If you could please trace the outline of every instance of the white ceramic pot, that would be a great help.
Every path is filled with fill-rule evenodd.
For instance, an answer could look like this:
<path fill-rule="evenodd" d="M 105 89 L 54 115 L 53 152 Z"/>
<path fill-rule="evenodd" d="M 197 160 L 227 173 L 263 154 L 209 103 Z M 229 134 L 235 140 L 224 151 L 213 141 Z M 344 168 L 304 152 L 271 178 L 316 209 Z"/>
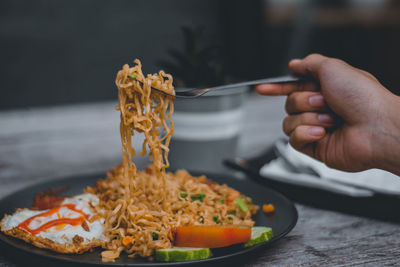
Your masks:
<path fill-rule="evenodd" d="M 228 90 L 211 92 L 201 97 L 193 99 L 175 99 L 175 111 L 173 117 L 175 124 L 175 131 L 170 146 L 170 151 L 169 158 L 172 169 L 185 169 L 191 171 L 198 171 L 221 172 L 224 168 L 222 164 L 223 159 L 235 157 L 241 128 L 241 121 L 243 117 L 243 104 L 247 98 L 248 92 L 247 87 L 242 87 Z"/>

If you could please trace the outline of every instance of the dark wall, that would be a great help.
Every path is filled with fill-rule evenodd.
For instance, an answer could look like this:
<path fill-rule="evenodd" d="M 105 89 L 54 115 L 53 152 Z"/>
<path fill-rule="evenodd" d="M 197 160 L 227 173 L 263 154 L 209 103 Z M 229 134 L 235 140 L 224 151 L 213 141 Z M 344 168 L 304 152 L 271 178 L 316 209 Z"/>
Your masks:
<path fill-rule="evenodd" d="M 310 34 L 305 50 L 293 57 L 301 58 L 311 53 L 320 53 L 332 57 L 339 58 L 358 68 L 365 70 L 373 74 L 386 87 L 395 94 L 400 95 L 400 83 L 398 62 L 400 61 L 400 25 L 399 27 L 377 28 L 367 29 L 359 27 L 316 27 Z M 265 45 L 266 52 L 265 59 L 268 63 L 264 71 L 270 75 L 278 75 L 282 73 L 282 69 L 287 67 L 287 62 L 281 60 L 287 56 L 288 45 L 291 41 L 291 36 L 293 31 L 292 27 L 283 27 L 271 27 L 266 31 L 265 36 L 266 40 Z"/>
<path fill-rule="evenodd" d="M 149 0 L 142 1 L 124 0 L 88 0 L 84 1 L 70 0 L 1 0 L 0 5 L 0 109 L 16 108 L 29 106 L 54 105 L 62 103 L 83 102 L 116 99 L 116 91 L 114 80 L 116 73 L 123 64 L 132 62 L 133 58 L 140 58 L 146 72 L 153 72 L 159 69 L 156 62 L 164 56 L 167 48 L 181 46 L 181 36 L 180 27 L 184 25 L 204 25 L 209 39 L 218 38 L 216 26 L 217 22 L 218 2 L 210 0 L 182 1 L 176 0 L 161 1 Z"/>
<path fill-rule="evenodd" d="M 314 21 L 306 35 L 295 32 L 303 27 L 295 12 L 291 22 L 269 20 L 271 14 L 288 14 L 263 0 L 145 0 L 84 0 L 1 0 L 0 5 L 0 110 L 25 107 L 108 100 L 116 100 L 115 75 L 122 65 L 138 58 L 142 60 L 145 72 L 154 72 L 160 69 L 158 60 L 167 58 L 167 48 L 182 48 L 181 26 L 205 26 L 205 41 L 222 44 L 226 71 L 235 80 L 270 77 L 288 72 L 287 61 L 293 57 L 302 57 L 310 53 L 317 52 L 342 59 L 377 76 L 383 84 L 395 93 L 400 94 L 400 81 L 398 73 L 398 63 L 400 59 L 400 23 L 363 25 L 344 24 L 333 21 L 333 25 L 321 25 Z M 340 7 L 335 12 L 340 14 L 346 7 Z"/>

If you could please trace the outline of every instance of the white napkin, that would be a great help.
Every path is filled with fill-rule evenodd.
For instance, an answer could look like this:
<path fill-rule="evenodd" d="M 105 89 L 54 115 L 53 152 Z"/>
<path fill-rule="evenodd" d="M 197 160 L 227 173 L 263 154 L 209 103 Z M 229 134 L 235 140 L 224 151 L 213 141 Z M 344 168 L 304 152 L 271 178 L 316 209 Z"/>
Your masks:
<path fill-rule="evenodd" d="M 308 174 L 298 173 L 291 172 L 286 163 L 283 159 L 279 157 L 265 165 L 260 170 L 261 176 L 265 176 L 272 179 L 288 183 L 295 184 L 322 189 L 355 197 L 367 197 L 371 196 L 376 192 L 388 194 L 400 195 L 400 177 L 391 173 L 377 169 L 372 169 L 365 171 L 353 173 L 341 171 L 327 167 L 326 165 L 292 148 L 289 144 L 285 144 L 281 139 L 275 145 L 281 147 L 280 152 L 286 156 L 292 162 L 301 165 L 306 165 L 312 167 L 321 177 Z"/>

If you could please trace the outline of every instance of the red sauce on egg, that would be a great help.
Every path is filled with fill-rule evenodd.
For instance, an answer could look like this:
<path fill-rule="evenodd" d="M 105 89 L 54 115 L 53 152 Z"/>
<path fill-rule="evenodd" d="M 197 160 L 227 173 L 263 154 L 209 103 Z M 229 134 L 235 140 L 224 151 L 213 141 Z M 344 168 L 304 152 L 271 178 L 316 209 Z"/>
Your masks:
<path fill-rule="evenodd" d="M 47 211 L 36 215 L 29 218 L 18 225 L 18 227 L 19 227 L 25 230 L 34 235 L 46 230 L 54 226 L 62 224 L 79 225 L 81 225 L 85 220 L 89 216 L 82 211 L 77 209 L 76 208 L 75 204 L 65 204 L 51 209 Z M 76 218 L 61 218 L 54 220 L 48 222 L 35 229 L 30 229 L 29 225 L 35 218 L 40 217 L 46 217 L 54 214 L 58 212 L 61 207 L 65 207 L 82 215 Z"/>

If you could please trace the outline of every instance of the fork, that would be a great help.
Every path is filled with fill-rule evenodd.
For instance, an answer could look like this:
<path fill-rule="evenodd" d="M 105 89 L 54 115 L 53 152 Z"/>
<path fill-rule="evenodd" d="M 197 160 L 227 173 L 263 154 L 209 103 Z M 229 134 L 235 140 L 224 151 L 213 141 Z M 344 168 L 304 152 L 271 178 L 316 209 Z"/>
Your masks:
<path fill-rule="evenodd" d="M 299 76 L 291 75 L 282 76 L 271 78 L 262 79 L 237 83 L 207 88 L 201 89 L 193 89 L 181 91 L 176 91 L 174 95 L 153 87 L 151 87 L 152 89 L 163 93 L 167 95 L 176 97 L 181 98 L 195 98 L 203 95 L 211 91 L 228 89 L 240 87 L 245 86 L 255 85 L 267 83 L 285 83 L 300 82 L 304 80 L 304 78 Z M 138 82 L 142 83 L 141 81 L 136 79 Z"/>

